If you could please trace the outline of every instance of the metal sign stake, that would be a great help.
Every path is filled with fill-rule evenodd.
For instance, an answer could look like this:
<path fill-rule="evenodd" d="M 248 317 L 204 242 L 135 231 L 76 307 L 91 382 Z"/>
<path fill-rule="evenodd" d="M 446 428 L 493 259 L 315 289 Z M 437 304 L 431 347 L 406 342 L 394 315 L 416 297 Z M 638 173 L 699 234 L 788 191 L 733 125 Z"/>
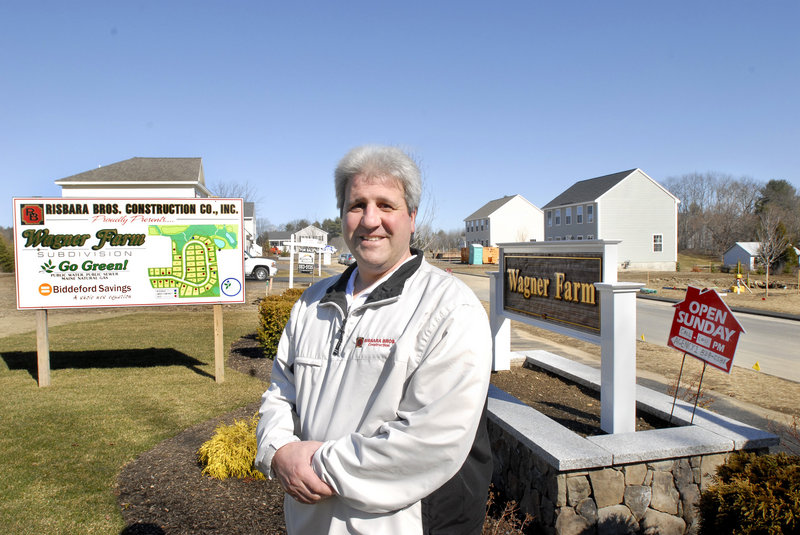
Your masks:
<path fill-rule="evenodd" d="M 704 362 L 698 387 L 691 419 L 690 422 L 690 426 L 693 422 L 694 415 L 699 401 L 700 392 L 702 385 L 703 377 L 706 370 L 707 363 Z"/>
<path fill-rule="evenodd" d="M 672 407 L 670 415 L 669 423 L 672 423 L 673 414 L 680 385 L 681 379 L 686 357 L 686 353 L 684 353 L 677 383 L 674 394 Z"/>

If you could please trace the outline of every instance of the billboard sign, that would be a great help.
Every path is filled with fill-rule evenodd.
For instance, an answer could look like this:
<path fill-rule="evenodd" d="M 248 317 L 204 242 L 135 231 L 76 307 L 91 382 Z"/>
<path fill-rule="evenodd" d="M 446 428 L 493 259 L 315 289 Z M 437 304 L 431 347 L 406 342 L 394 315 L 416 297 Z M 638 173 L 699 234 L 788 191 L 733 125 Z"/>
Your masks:
<path fill-rule="evenodd" d="M 242 199 L 198 198 L 142 198 L 130 199 L 108 198 L 15 198 L 13 204 L 16 263 L 17 309 L 234 303 L 244 303 L 244 277 L 242 238 L 243 218 Z"/>

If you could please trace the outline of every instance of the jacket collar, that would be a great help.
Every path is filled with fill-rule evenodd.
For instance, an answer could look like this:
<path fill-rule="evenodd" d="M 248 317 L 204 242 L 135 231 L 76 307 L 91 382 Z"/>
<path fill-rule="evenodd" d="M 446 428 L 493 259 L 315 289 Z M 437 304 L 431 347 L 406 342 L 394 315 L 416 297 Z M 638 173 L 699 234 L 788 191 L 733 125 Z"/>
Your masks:
<path fill-rule="evenodd" d="M 424 255 L 421 250 L 411 248 L 412 259 L 405 263 L 399 268 L 385 281 L 373 290 L 367 299 L 365 304 L 371 303 L 395 297 L 401 295 L 406 281 L 419 269 Z M 346 288 L 350 277 L 358 263 L 349 266 L 336 281 L 326 291 L 326 295 L 320 300 L 321 304 L 332 302 L 338 304 L 342 310 L 346 310 Z"/>

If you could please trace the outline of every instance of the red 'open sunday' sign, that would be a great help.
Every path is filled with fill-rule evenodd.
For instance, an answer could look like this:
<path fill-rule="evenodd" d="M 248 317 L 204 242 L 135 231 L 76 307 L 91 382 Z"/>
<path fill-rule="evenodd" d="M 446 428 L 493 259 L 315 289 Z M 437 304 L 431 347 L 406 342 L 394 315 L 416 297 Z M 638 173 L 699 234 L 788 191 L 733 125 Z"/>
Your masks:
<path fill-rule="evenodd" d="M 727 305 L 715 290 L 708 289 L 702 290 L 690 286 L 687 290 L 686 300 L 674 305 L 675 313 L 668 341 L 669 346 L 693 356 L 725 372 L 730 373 L 739 336 L 744 330 Z"/>

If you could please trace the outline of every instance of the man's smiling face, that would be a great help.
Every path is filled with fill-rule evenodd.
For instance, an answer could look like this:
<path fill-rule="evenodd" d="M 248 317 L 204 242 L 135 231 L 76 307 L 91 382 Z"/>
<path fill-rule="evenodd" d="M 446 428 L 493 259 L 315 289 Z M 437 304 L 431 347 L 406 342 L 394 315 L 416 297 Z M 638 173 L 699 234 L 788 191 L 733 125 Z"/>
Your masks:
<path fill-rule="evenodd" d="M 366 284 L 370 285 L 410 256 L 409 244 L 415 228 L 416 211 L 409 214 L 401 183 L 392 177 L 367 177 L 363 175 L 356 175 L 351 181 L 346 190 L 342 216 L 342 222 L 344 238 L 351 252 L 356 258 L 360 275 Z"/>

